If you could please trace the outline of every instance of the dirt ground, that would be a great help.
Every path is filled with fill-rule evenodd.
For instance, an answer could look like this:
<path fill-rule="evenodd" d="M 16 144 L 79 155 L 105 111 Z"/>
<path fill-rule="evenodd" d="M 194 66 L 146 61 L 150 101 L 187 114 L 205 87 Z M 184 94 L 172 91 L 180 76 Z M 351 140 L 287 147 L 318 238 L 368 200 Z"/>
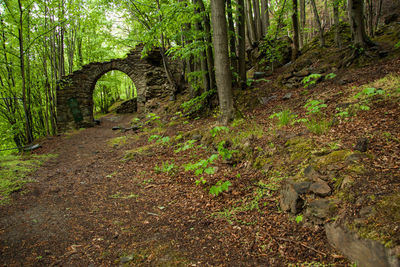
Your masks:
<path fill-rule="evenodd" d="M 247 222 L 231 221 L 212 215 L 234 202 L 236 195 L 245 194 L 247 185 L 243 181 L 229 194 L 225 193 L 217 198 L 211 196 L 180 172 L 173 176 L 153 171 L 155 164 L 173 156 L 171 149 L 160 146 L 153 149 L 152 153 L 135 157 L 129 161 L 122 161 L 124 150 L 136 148 L 147 142 L 147 138 L 136 138 L 134 142 L 113 146 L 108 145 L 111 138 L 126 135 L 131 137 L 136 134 L 110 130 L 114 125 L 127 126 L 131 118 L 125 115 L 110 115 L 101 119 L 101 125 L 74 133 L 44 140 L 38 153 L 55 153 L 59 156 L 50 160 L 31 176 L 36 182 L 28 184 L 23 191 L 14 194 L 11 205 L 0 207 L 0 265 L 5 266 L 235 266 L 304 266 L 328 263 L 338 266 L 346 265 L 346 261 L 328 245 L 323 229 L 318 227 L 309 228 L 298 224 L 277 209 L 277 195 L 272 197 L 258 210 L 243 212 Z M 250 169 L 238 167 L 243 177 L 258 175 Z M 187 124 L 187 130 L 196 126 Z"/>

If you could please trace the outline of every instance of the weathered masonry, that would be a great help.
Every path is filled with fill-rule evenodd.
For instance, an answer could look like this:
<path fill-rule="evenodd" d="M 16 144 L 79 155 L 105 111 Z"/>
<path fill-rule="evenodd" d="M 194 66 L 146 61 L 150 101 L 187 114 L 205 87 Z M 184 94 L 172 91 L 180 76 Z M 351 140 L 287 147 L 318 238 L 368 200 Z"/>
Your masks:
<path fill-rule="evenodd" d="M 155 51 L 144 58 L 141 58 L 142 47 L 138 47 L 136 50 L 132 51 L 123 59 L 116 59 L 106 62 L 97 62 L 86 65 L 80 70 L 75 71 L 58 82 L 57 91 L 57 123 L 58 131 L 62 132 L 68 129 L 83 127 L 90 127 L 94 125 L 93 112 L 93 93 L 97 80 L 106 73 L 113 70 L 118 70 L 128 75 L 135 84 L 137 91 L 137 100 L 138 112 L 142 112 L 145 107 L 146 101 L 153 98 L 171 95 L 172 91 L 169 84 L 162 65 L 162 59 L 159 51 Z"/>

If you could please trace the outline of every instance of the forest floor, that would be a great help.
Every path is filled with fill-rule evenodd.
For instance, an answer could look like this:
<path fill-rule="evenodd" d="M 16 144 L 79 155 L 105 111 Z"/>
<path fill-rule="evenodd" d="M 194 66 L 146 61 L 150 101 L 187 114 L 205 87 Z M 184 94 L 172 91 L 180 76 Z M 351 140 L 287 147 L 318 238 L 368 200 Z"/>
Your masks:
<path fill-rule="evenodd" d="M 26 185 L 22 193 L 14 193 L 12 204 L 0 207 L 0 261 L 2 266 L 113 266 L 121 264 L 140 266 L 277 266 L 290 264 L 318 262 L 333 263 L 341 265 L 345 263 L 343 257 L 334 252 L 328 244 L 322 228 L 310 228 L 298 225 L 277 209 L 276 193 L 257 211 L 245 211 L 248 223 L 229 223 L 225 218 L 212 215 L 234 200 L 235 196 L 245 193 L 236 189 L 230 194 L 224 194 L 214 198 L 180 173 L 173 176 L 153 173 L 155 164 L 175 156 L 171 148 L 156 145 L 150 154 L 121 162 L 125 150 L 139 147 L 148 142 L 145 135 L 132 142 L 112 146 L 109 141 L 118 136 L 132 137 L 132 133 L 117 133 L 111 130 L 113 125 L 128 126 L 132 116 L 109 115 L 102 118 L 100 126 L 45 140 L 37 153 L 56 153 L 58 157 L 51 159 L 31 176 L 35 181 Z M 254 176 L 258 173 L 242 166 L 239 170 L 243 176 Z M 193 125 L 181 126 L 179 130 L 186 130 L 210 122 L 198 121 Z M 241 184 L 242 189 L 251 184 Z"/>
<path fill-rule="evenodd" d="M 25 185 L 22 192 L 13 193 L 11 203 L 0 207 L 0 265 L 5 266 L 270 266 L 351 266 L 349 262 L 329 245 L 323 226 L 299 223 L 279 209 L 279 192 L 272 186 L 266 187 L 261 182 L 267 179 L 264 171 L 251 167 L 250 159 L 242 159 L 233 165 L 221 159 L 214 162 L 217 171 L 206 175 L 209 185 L 228 179 L 232 184 L 227 191 L 213 197 L 204 186 L 195 186 L 200 179 L 183 168 L 185 164 L 209 157 L 213 144 L 204 150 L 204 137 L 218 123 L 214 117 L 189 121 L 172 113 L 162 118 L 150 117 L 151 123 L 137 131 L 112 131 L 113 126 L 130 127 L 133 115 L 109 114 L 101 118 L 101 125 L 42 140 L 38 154 L 57 154 L 30 176 L 35 181 Z M 370 180 L 357 180 L 351 189 L 356 197 L 362 194 L 375 194 L 376 198 L 364 201 L 378 201 L 380 197 L 398 192 L 400 144 L 399 103 L 386 100 L 369 102 L 371 109 L 339 122 L 323 135 L 314 134 L 301 125 L 286 126 L 272 130 L 274 121 L 268 118 L 273 113 L 290 106 L 300 117 L 304 115 L 304 103 L 311 97 L 323 98 L 328 105 L 327 116 L 334 117 L 335 105 L 341 103 L 343 95 L 351 95 L 355 88 L 391 74 L 400 77 L 400 59 L 393 59 L 381 64 L 338 73 L 338 78 L 348 81 L 346 85 L 325 81 L 304 93 L 304 88 L 293 89 L 288 99 L 286 90 L 273 90 L 273 85 L 265 81 L 255 85 L 260 88 L 240 92 L 242 100 L 274 96 L 268 103 L 245 109 L 242 133 L 251 130 L 248 140 L 266 151 L 272 145 L 284 148 L 287 135 L 309 138 L 320 144 L 335 142 L 340 148 L 352 150 L 359 137 L 367 136 L 370 142 L 369 151 L 375 157 L 366 160 Z M 202 140 L 201 145 L 176 152 L 182 140 Z M 361 206 L 344 204 L 344 210 L 350 216 L 357 213 Z M 246 128 L 248 122 L 258 125 L 253 129 Z M 222 129 L 219 138 L 224 138 Z M 269 181 L 278 184 L 281 180 Z"/>

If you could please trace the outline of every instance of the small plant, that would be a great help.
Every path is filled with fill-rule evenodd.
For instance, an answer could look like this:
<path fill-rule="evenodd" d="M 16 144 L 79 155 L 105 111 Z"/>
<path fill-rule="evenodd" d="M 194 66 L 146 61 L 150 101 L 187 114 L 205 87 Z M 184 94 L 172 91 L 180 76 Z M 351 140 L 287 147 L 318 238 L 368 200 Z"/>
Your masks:
<path fill-rule="evenodd" d="M 297 118 L 297 115 L 293 114 L 290 110 L 291 109 L 286 109 L 282 111 L 277 113 L 273 113 L 273 114 L 269 116 L 269 119 L 278 118 L 278 126 L 286 126 L 296 118 Z"/>
<path fill-rule="evenodd" d="M 314 118 L 310 118 L 306 123 L 306 126 L 309 130 L 311 132 L 318 135 L 325 133 L 329 128 L 331 125 L 331 123 L 325 119 L 321 119 L 319 120 Z"/>
<path fill-rule="evenodd" d="M 308 115 L 313 114 L 318 114 L 320 113 L 322 108 L 326 108 L 328 106 L 321 101 L 317 100 L 310 100 L 305 104 L 304 108 L 306 108 L 308 112 L 307 113 Z"/>
<path fill-rule="evenodd" d="M 336 77 L 337 75 L 334 73 L 330 73 L 325 76 L 325 80 L 332 79 Z"/>
<path fill-rule="evenodd" d="M 398 48 L 400 48 L 400 41 L 397 43 L 396 43 L 394 47 L 397 49 Z"/>
<path fill-rule="evenodd" d="M 385 93 L 385 91 L 381 89 L 377 89 L 372 87 L 369 87 L 364 89 L 360 92 L 358 93 L 353 97 L 356 99 L 360 99 L 360 103 L 358 104 L 358 108 L 361 110 L 366 111 L 370 110 L 369 103 L 372 98 L 378 95 L 384 95 Z"/>
<path fill-rule="evenodd" d="M 323 76 L 320 74 L 310 74 L 310 75 L 303 78 L 302 83 L 304 84 L 304 88 L 306 88 L 317 83 L 317 81 Z"/>
<path fill-rule="evenodd" d="M 211 90 L 201 94 L 201 95 L 191 99 L 191 100 L 188 101 L 183 103 L 181 106 L 184 112 L 187 112 L 191 114 L 196 112 L 200 110 L 204 107 L 206 102 L 210 97 L 216 93 L 216 90 Z"/>
<path fill-rule="evenodd" d="M 187 149 L 191 149 L 195 146 L 194 144 L 198 141 L 194 140 L 190 140 L 186 141 L 187 142 L 177 144 L 177 148 L 178 147 L 175 151 L 174 149 L 174 153 L 178 153 L 182 151 L 189 150 Z"/>
<path fill-rule="evenodd" d="M 233 154 L 238 152 L 238 150 L 231 150 L 227 148 L 225 148 L 226 141 L 221 141 L 218 145 L 218 152 L 221 156 L 223 160 L 227 160 L 232 158 Z"/>
<path fill-rule="evenodd" d="M 210 187 L 209 193 L 215 196 L 217 196 L 224 191 L 228 191 L 229 188 L 232 184 L 229 180 L 224 182 L 221 181 L 223 180 L 220 180 L 214 185 Z"/>
<path fill-rule="evenodd" d="M 153 135 L 148 138 L 148 142 L 150 142 L 154 140 L 156 140 L 156 143 L 168 144 L 170 141 L 170 137 L 167 136 L 165 137 L 158 135 Z"/>
<path fill-rule="evenodd" d="M 334 115 L 341 118 L 347 118 L 352 116 L 352 115 L 349 110 L 349 108 L 342 108 L 338 107 L 339 108 L 336 108 L 337 113 Z"/>
<path fill-rule="evenodd" d="M 208 159 L 204 159 L 200 160 L 199 161 L 194 163 L 190 163 L 183 165 L 185 171 L 193 171 L 196 176 L 201 176 L 198 183 L 198 181 L 196 181 L 196 185 L 200 184 L 200 182 L 205 185 L 206 181 L 202 175 L 206 174 L 211 175 L 215 173 L 215 168 L 208 165 L 212 164 L 217 158 L 218 160 L 219 155 L 217 154 L 212 154 Z"/>
<path fill-rule="evenodd" d="M 160 116 L 159 116 L 154 113 L 150 113 L 146 115 L 147 120 L 145 124 L 151 124 L 149 123 L 154 122 L 160 126 L 162 124 L 160 120 Z"/>
<path fill-rule="evenodd" d="M 154 171 L 157 173 L 163 173 L 172 174 L 175 167 L 176 166 L 172 163 L 170 163 L 167 161 L 162 163 L 161 167 L 160 168 L 157 164 L 154 168 Z"/>
<path fill-rule="evenodd" d="M 225 126 L 216 126 L 210 130 L 210 132 L 212 136 L 212 137 L 216 137 L 219 132 L 223 131 L 225 132 L 229 132 L 229 128 Z"/>
<path fill-rule="evenodd" d="M 297 224 L 298 224 L 303 221 L 303 215 L 300 214 L 296 216 L 295 220 Z"/>
<path fill-rule="evenodd" d="M 385 91 L 381 89 L 377 89 L 372 87 L 368 88 L 366 88 L 364 89 L 353 97 L 357 99 L 364 97 L 367 98 L 371 98 L 377 95 L 382 95 L 386 92 Z"/>

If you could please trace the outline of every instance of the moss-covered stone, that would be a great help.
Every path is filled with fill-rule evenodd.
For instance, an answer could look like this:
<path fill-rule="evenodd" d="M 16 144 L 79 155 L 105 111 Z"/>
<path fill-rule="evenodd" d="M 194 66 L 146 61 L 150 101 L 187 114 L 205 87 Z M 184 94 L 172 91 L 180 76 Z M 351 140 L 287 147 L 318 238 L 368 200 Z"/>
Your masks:
<path fill-rule="evenodd" d="M 338 150 L 332 152 L 327 155 L 320 157 L 316 158 L 316 159 L 313 164 L 316 169 L 319 170 L 330 165 L 340 163 L 345 161 L 347 157 L 353 153 L 352 151 L 348 150 Z"/>
<path fill-rule="evenodd" d="M 311 153 L 314 149 L 314 145 L 311 139 L 306 138 L 302 137 L 296 137 L 291 139 L 290 139 L 284 144 L 288 147 L 287 148 L 290 153 L 290 159 L 293 161 L 303 161 L 311 157 Z"/>

